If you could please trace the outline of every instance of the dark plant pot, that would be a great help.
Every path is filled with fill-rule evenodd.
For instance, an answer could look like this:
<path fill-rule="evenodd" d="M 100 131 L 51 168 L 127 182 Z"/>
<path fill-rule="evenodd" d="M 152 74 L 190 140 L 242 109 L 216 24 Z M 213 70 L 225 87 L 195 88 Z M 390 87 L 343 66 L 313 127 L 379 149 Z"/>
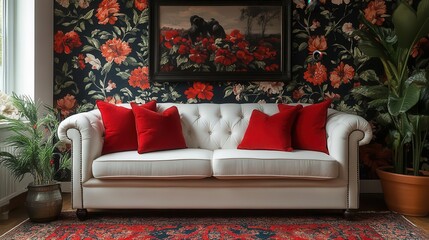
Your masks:
<path fill-rule="evenodd" d="M 47 222 L 52 221 L 57 219 L 61 212 L 62 208 L 63 201 L 60 187 L 60 183 L 53 183 L 55 184 L 41 185 L 34 185 L 30 184 L 28 187 L 28 191 L 25 204 L 27 211 L 30 220 L 34 222 Z"/>
<path fill-rule="evenodd" d="M 392 173 L 393 167 L 381 167 L 377 169 L 377 173 L 380 178 L 386 204 L 390 210 L 404 215 L 413 216 L 425 216 L 429 214 L 429 206 L 428 202 L 429 198 L 429 176 L 415 176 Z"/>

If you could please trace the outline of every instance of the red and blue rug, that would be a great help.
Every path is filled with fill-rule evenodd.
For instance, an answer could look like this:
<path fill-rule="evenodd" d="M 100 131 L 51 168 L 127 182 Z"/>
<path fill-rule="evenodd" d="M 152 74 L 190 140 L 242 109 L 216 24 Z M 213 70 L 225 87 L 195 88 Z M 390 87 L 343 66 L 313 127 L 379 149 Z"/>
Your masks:
<path fill-rule="evenodd" d="M 78 221 L 73 212 L 62 213 L 59 220 L 44 224 L 26 221 L 4 235 L 0 239 L 10 240 L 47 239 L 51 240 L 58 239 L 88 240 L 93 239 L 177 239 L 217 239 L 221 240 L 236 239 L 338 239 L 429 239 L 429 235 L 413 225 L 400 215 L 388 212 L 380 213 L 358 213 L 353 221 L 344 220 L 341 215 L 318 215 L 314 216 L 304 215 L 265 217 L 258 216 L 232 217 L 168 217 L 138 216 L 134 214 L 130 216 L 101 214 L 93 214 L 90 219 L 83 222 Z"/>

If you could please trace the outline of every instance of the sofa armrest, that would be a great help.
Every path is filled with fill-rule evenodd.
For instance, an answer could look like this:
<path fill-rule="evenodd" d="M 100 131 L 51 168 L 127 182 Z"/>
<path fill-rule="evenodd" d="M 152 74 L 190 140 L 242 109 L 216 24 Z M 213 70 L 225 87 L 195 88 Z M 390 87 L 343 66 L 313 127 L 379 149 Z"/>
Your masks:
<path fill-rule="evenodd" d="M 327 136 L 327 146 L 330 155 L 338 161 L 340 165 L 339 174 L 339 178 L 348 182 L 348 199 L 347 206 L 352 209 L 359 208 L 359 146 L 364 145 L 370 142 L 372 138 L 372 129 L 370 124 L 363 118 L 357 115 L 350 114 L 329 109 L 328 117 L 326 126 Z"/>
<path fill-rule="evenodd" d="M 355 131 L 361 131 L 363 135 L 359 140 L 358 144 L 361 146 L 369 143 L 372 139 L 372 130 L 371 126 L 368 121 L 363 118 L 359 116 L 330 109 L 329 115 L 327 120 L 326 129 L 328 137 L 339 138 L 343 140 L 348 140 L 350 135 Z"/>
<path fill-rule="evenodd" d="M 93 111 L 73 115 L 67 118 L 60 123 L 58 130 L 59 139 L 66 142 L 71 143 L 72 161 L 72 193 L 73 191 L 72 202 L 73 208 L 82 208 L 82 184 L 92 177 L 92 164 L 93 160 L 101 155 L 103 141 L 104 128 L 99 110 L 91 110 Z"/>

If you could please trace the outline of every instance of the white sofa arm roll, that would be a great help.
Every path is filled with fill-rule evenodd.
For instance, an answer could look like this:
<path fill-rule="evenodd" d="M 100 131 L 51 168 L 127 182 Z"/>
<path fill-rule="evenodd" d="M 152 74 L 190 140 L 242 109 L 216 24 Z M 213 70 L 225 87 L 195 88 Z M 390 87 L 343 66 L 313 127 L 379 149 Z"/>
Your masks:
<path fill-rule="evenodd" d="M 327 121 L 326 128 L 327 134 L 329 138 L 342 138 L 342 140 L 348 140 L 350 135 L 354 131 L 361 131 L 363 135 L 362 139 L 359 140 L 359 146 L 367 144 L 372 140 L 372 132 L 371 125 L 363 118 L 359 116 L 347 113 L 341 112 L 331 109 L 328 110 L 330 111 Z"/>
<path fill-rule="evenodd" d="M 103 143 L 104 126 L 100 117 L 99 110 L 91 110 L 93 111 L 73 115 L 67 118 L 60 123 L 58 130 L 59 139 L 72 144 L 72 193 L 73 191 L 72 202 L 73 208 L 82 208 L 83 206 L 82 183 L 92 178 L 92 163 L 94 159 L 101 155 Z"/>
<path fill-rule="evenodd" d="M 366 120 L 359 116 L 330 109 L 329 112 L 326 126 L 327 136 L 328 137 L 327 142 L 329 154 L 336 159 L 337 159 L 340 165 L 339 178 L 347 181 L 348 185 L 348 194 L 349 196 L 347 204 L 349 208 L 359 208 L 359 146 L 369 143 L 372 138 L 372 130 L 370 125 Z"/>

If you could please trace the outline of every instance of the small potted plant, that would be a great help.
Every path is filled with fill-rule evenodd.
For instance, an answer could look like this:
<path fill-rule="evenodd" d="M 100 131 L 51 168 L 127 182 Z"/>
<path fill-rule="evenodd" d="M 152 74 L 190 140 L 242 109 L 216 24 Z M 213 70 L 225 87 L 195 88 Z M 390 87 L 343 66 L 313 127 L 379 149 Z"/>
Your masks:
<path fill-rule="evenodd" d="M 59 122 L 54 113 L 53 109 L 46 107 L 46 113 L 39 112 L 40 105 L 27 96 L 20 96 L 13 94 L 10 98 L 11 105 L 9 109 L 14 108 L 15 112 L 18 117 L 11 116 L 2 111 L 0 115 L 0 122 L 4 122 L 12 133 L 8 138 L 2 140 L 6 145 L 11 147 L 15 150 L 8 152 L 4 151 L 0 152 L 0 165 L 7 167 L 17 180 L 22 180 L 25 174 L 29 174 L 33 177 L 34 181 L 28 185 L 28 191 L 26 201 L 26 206 L 30 220 L 37 222 L 44 222 L 53 220 L 57 218 L 61 212 L 62 206 L 62 197 L 59 183 L 54 180 L 57 171 L 69 168 L 70 164 L 70 158 L 68 153 L 62 154 L 55 149 L 62 143 L 58 141 L 56 135 Z M 59 159 L 59 167 L 55 169 L 55 158 Z"/>
<path fill-rule="evenodd" d="M 377 119 L 386 125 L 389 130 L 389 144 L 392 151 L 392 167 L 385 167 L 377 169 L 377 173 L 381 180 L 383 190 L 386 203 L 389 209 L 406 215 L 419 216 L 426 216 L 429 212 L 429 178 L 421 172 L 423 146 L 429 129 L 429 75 L 428 60 L 420 57 L 413 58 L 413 53 L 422 40 L 426 41 L 429 33 L 429 0 L 423 0 L 419 2 L 416 12 L 406 1 L 399 1 L 397 6 L 392 16 L 393 29 L 375 25 L 365 19 L 361 13 L 360 20 L 364 27 L 354 33 L 360 38 L 358 45 L 359 49 L 367 56 L 380 59 L 383 65 L 386 76 L 386 81 L 381 81 L 376 84 L 361 87 L 354 90 L 355 93 L 370 98 L 369 105 L 378 111 Z"/>

